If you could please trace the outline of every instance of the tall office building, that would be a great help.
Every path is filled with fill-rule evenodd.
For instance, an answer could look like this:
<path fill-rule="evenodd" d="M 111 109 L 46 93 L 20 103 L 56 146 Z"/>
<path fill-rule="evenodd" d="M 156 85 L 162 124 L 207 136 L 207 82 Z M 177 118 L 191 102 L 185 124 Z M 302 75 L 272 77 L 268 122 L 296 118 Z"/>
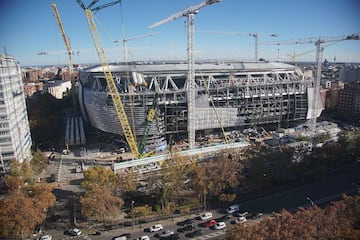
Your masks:
<path fill-rule="evenodd" d="M 31 138 L 28 118 L 24 94 L 21 70 L 19 63 L 15 61 L 14 57 L 0 55 L 0 151 L 1 167 L 6 166 L 8 161 L 14 159 L 18 160 L 20 162 L 31 159 L 31 146 L 32 142 Z"/>

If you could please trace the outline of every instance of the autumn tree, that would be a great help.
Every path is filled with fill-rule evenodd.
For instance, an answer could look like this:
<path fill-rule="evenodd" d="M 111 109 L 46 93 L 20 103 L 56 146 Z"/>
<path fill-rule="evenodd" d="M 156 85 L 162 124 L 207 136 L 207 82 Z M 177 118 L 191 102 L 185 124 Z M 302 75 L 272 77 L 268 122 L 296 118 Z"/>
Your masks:
<path fill-rule="evenodd" d="M 124 203 L 122 199 L 118 197 L 114 196 L 113 192 L 110 188 L 103 186 L 97 186 L 93 187 L 91 191 L 87 191 L 84 196 L 80 198 L 81 208 L 81 213 L 84 217 L 89 219 L 93 218 L 99 221 L 105 222 L 104 221 L 110 218 L 119 217 L 121 209 Z"/>
<path fill-rule="evenodd" d="M 191 166 L 191 160 L 187 157 L 181 156 L 177 154 L 173 154 L 170 158 L 164 161 L 161 166 L 161 174 L 160 178 L 150 178 L 150 185 L 152 193 L 158 195 L 161 203 L 162 209 L 166 209 L 165 208 L 166 203 L 170 201 L 174 201 L 179 195 L 184 188 L 185 182 L 188 177 L 190 171 L 188 166 Z"/>
<path fill-rule="evenodd" d="M 118 181 L 113 171 L 109 168 L 101 166 L 94 166 L 96 167 L 88 168 L 84 173 L 84 180 L 81 185 L 87 190 L 90 191 L 95 188 L 98 187 L 106 187 L 112 190 L 116 190 L 115 189 L 118 185 Z"/>
<path fill-rule="evenodd" d="M 302 208 L 293 214 L 283 209 L 280 213 L 273 213 L 272 218 L 267 218 L 258 223 L 251 222 L 246 225 L 240 224 L 228 230 L 226 239 L 232 240 L 247 239 L 265 239 L 269 240 L 286 239 L 356 239 L 360 239 L 360 195 L 354 196 L 343 196 L 342 200 L 334 202 L 324 209 L 314 206 L 307 208 Z"/>
<path fill-rule="evenodd" d="M 45 183 L 35 183 L 32 169 L 29 162 L 26 161 L 22 163 L 15 160 L 10 162 L 10 167 L 9 172 L 5 179 L 5 183 L 10 190 L 8 194 L 1 200 L 0 219 L 0 237 L 28 237 L 31 232 L 33 231 L 34 227 L 45 220 L 47 210 L 53 206 L 56 199 L 52 192 L 53 187 Z"/>
<path fill-rule="evenodd" d="M 33 183 L 34 181 L 32 170 L 29 163 L 25 161 L 25 162 L 21 163 L 15 159 L 10 161 L 10 165 L 8 174 L 5 178 L 5 183 L 8 188 L 12 190 L 18 189 L 23 187 L 26 183 Z"/>
<path fill-rule="evenodd" d="M 138 206 L 133 208 L 131 214 L 132 217 L 143 219 L 147 216 L 151 215 L 152 211 L 152 209 L 149 205 L 145 204 L 144 206 Z"/>
<path fill-rule="evenodd" d="M 33 202 L 34 203 L 34 207 L 39 210 L 39 215 L 41 215 L 43 221 L 46 217 L 46 211 L 53 206 L 54 206 L 56 199 L 55 195 L 52 193 L 53 187 L 52 185 L 45 183 L 36 183 L 38 184 L 30 185 L 26 186 L 25 191 L 26 196 L 30 198 Z"/>
<path fill-rule="evenodd" d="M 129 192 L 137 190 L 136 189 L 136 184 L 135 179 L 136 177 L 134 172 L 132 171 L 122 171 L 124 172 L 117 173 L 117 175 L 116 176 L 119 182 L 119 188 L 124 191 L 129 191 Z"/>
<path fill-rule="evenodd" d="M 230 155 L 227 153 L 223 153 L 218 159 L 202 163 L 198 163 L 199 165 L 194 168 L 195 172 L 193 172 L 194 180 L 193 182 L 194 188 L 198 190 L 199 195 L 203 194 L 206 191 L 208 195 L 214 196 L 218 196 L 226 190 L 230 190 L 236 187 L 240 184 L 242 177 L 241 173 L 243 166 L 239 160 L 239 157 Z"/>
<path fill-rule="evenodd" d="M 41 218 L 38 214 L 38 210 L 34 207 L 34 203 L 31 199 L 26 197 L 21 190 L 17 190 L 11 194 L 6 196 L 1 202 L 0 219 L 0 226 L 2 226 L 0 232 L 1 237 L 19 237 L 23 238 L 29 236 L 37 224 L 41 223 Z"/>
<path fill-rule="evenodd" d="M 82 196 L 80 200 L 81 206 L 81 211 L 82 215 L 86 218 L 93 218 L 99 221 L 104 221 L 108 219 L 107 217 L 115 217 L 119 216 L 122 207 L 124 203 L 120 197 L 115 196 L 115 192 L 118 185 L 118 181 L 116 176 L 110 168 L 99 166 L 87 169 L 84 173 L 84 180 L 82 186 L 87 190 L 84 196 Z"/>
<path fill-rule="evenodd" d="M 34 153 L 31 161 L 30 162 L 33 172 L 36 175 L 34 176 L 39 176 L 46 166 L 46 164 L 48 161 L 46 157 L 43 152 L 42 153 L 40 149 L 37 149 Z"/>

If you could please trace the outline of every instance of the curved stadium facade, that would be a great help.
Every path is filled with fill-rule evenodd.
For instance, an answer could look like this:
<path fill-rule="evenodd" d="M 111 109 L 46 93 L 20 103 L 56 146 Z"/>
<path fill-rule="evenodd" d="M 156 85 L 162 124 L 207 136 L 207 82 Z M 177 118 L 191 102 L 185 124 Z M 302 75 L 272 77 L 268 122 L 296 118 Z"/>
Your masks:
<path fill-rule="evenodd" d="M 307 96 L 312 92 L 311 81 L 307 80 L 299 67 L 279 62 L 240 62 L 230 61 L 218 62 L 204 61 L 195 63 L 195 81 L 196 89 L 195 112 L 196 117 L 194 123 L 196 131 L 220 129 L 220 125 L 226 129 L 232 129 L 288 121 L 306 120 L 309 111 L 308 107 L 312 98 Z M 186 62 L 134 62 L 126 64 L 111 64 L 110 68 L 125 108 L 129 122 L 138 140 L 143 136 L 146 117 L 157 93 L 157 113 L 150 127 L 148 144 L 166 144 L 166 138 L 174 134 L 187 134 L 187 114 L 188 110 L 187 97 L 187 82 L 188 66 Z M 114 134 L 122 135 L 122 130 L 110 96 L 101 66 L 94 66 L 80 71 L 79 92 L 79 102 L 83 117 L 94 127 L 102 131 Z"/>

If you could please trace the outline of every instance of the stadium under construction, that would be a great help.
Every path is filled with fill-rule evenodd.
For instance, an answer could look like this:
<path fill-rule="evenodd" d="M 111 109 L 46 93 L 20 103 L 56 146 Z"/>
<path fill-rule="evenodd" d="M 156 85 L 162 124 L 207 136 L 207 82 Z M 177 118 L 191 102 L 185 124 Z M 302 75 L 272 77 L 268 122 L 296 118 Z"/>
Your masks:
<path fill-rule="evenodd" d="M 195 127 L 197 139 L 213 131 L 241 129 L 266 124 L 270 124 L 309 119 L 312 114 L 311 106 L 320 107 L 315 110 L 317 117 L 321 112 L 322 105 L 320 95 L 316 98 L 319 103 L 313 105 L 313 79 L 306 79 L 300 67 L 283 63 L 262 61 L 254 62 L 218 61 L 203 61 L 195 63 L 195 117 L 191 125 Z M 188 85 L 187 76 L 188 66 L 187 62 L 133 62 L 126 64 L 110 64 L 110 69 L 118 91 L 122 100 L 127 117 L 138 143 L 146 136 L 146 144 L 145 151 L 164 150 L 171 141 L 182 139 L 186 146 L 188 127 L 188 113 L 187 94 Z M 79 83 L 79 99 L 80 109 L 85 120 L 98 130 L 122 137 L 123 133 L 121 125 L 116 113 L 101 65 L 87 68 L 80 72 Z M 151 108 L 156 108 L 154 119 L 150 124 L 148 131 L 146 131 L 146 119 Z M 195 147 L 199 147 L 198 141 Z"/>

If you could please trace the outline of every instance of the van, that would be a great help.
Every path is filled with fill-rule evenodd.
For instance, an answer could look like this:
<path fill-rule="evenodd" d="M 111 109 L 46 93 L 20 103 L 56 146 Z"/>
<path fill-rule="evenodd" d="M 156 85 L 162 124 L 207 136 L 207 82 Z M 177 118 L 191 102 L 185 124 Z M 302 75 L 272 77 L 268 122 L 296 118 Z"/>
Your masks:
<path fill-rule="evenodd" d="M 235 212 L 239 211 L 239 206 L 237 205 L 232 205 L 226 209 L 226 212 L 229 214 L 231 214 Z"/>

